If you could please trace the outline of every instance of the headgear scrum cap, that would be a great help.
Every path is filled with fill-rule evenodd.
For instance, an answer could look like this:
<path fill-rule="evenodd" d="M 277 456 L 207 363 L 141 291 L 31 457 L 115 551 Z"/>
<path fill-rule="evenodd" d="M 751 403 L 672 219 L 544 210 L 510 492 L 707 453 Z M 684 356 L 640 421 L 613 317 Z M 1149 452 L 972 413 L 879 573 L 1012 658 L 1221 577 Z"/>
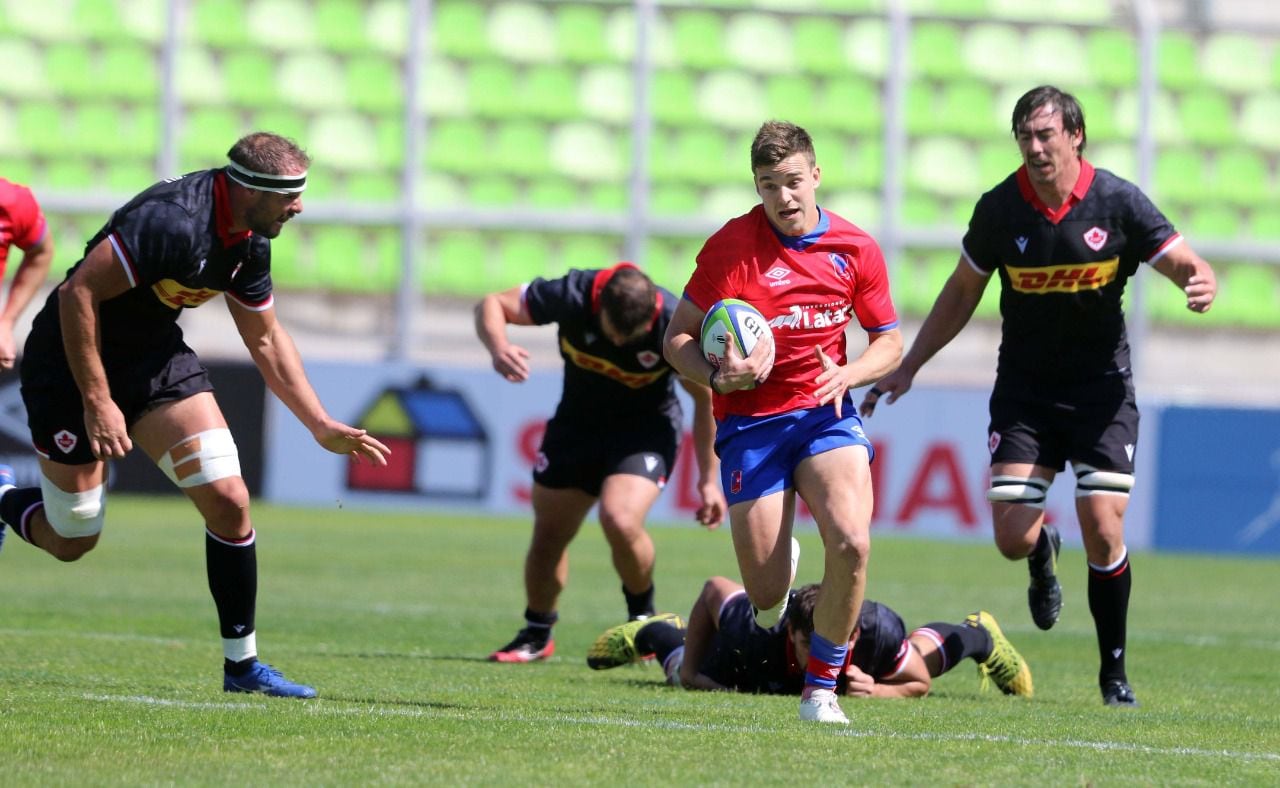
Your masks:
<path fill-rule="evenodd" d="M 225 169 L 227 176 L 241 186 L 256 190 L 286 194 L 301 193 L 306 187 L 306 171 L 293 175 L 280 175 L 255 172 L 231 160 Z"/>

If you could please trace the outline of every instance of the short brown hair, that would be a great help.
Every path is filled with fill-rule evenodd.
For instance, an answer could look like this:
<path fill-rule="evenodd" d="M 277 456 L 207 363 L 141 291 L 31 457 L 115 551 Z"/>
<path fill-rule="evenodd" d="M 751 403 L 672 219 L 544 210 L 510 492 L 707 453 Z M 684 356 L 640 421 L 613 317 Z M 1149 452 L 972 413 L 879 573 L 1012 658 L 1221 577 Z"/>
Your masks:
<path fill-rule="evenodd" d="M 811 635 L 814 629 L 813 615 L 820 586 L 814 582 L 800 587 L 794 591 L 788 603 L 786 612 L 787 620 L 792 631 L 800 633 L 807 637 Z"/>
<path fill-rule="evenodd" d="M 652 321 L 656 310 L 657 288 L 649 277 L 637 268 L 628 264 L 617 267 L 602 289 L 600 295 L 600 308 L 609 315 L 613 328 L 626 337 L 633 336 Z"/>
<path fill-rule="evenodd" d="M 751 144 L 751 164 L 753 172 L 759 167 L 775 165 L 797 153 L 805 153 L 811 167 L 817 162 L 811 137 L 805 129 L 790 122 L 774 120 L 763 123 Z"/>
<path fill-rule="evenodd" d="M 227 153 L 228 159 L 244 168 L 253 172 L 276 175 L 282 175 L 309 168 L 311 161 L 309 155 L 294 140 L 269 132 L 254 132 L 239 139 Z"/>

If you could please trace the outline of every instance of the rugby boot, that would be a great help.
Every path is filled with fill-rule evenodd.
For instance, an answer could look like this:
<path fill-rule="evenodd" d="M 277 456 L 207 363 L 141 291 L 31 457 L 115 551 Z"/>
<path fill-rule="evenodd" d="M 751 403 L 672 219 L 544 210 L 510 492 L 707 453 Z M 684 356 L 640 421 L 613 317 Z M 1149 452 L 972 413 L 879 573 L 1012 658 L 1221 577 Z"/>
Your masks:
<path fill-rule="evenodd" d="M 281 697 L 305 699 L 316 698 L 317 692 L 314 688 L 289 681 L 277 670 L 265 663 L 255 660 L 247 673 L 237 676 L 224 672 L 224 691 L 234 693 L 258 693 L 273 697 Z"/>
<path fill-rule="evenodd" d="M 1125 680 L 1113 679 L 1104 683 L 1101 688 L 1104 705 L 1115 707 L 1138 707 L 1139 704 L 1131 687 Z"/>
<path fill-rule="evenodd" d="M 1032 675 L 1024 659 L 1003 634 L 998 624 L 992 615 L 986 611 L 981 611 L 966 616 L 965 625 L 986 630 L 992 639 L 992 649 L 986 658 L 977 663 L 983 689 L 987 688 L 988 682 L 994 683 L 1004 694 L 1031 697 L 1034 691 Z"/>
<path fill-rule="evenodd" d="M 1062 593 L 1060 584 L 1056 575 L 1056 565 L 1061 546 L 1061 538 L 1056 528 L 1046 523 L 1042 525 L 1042 529 L 1047 535 L 1051 550 L 1049 556 L 1037 559 L 1034 555 L 1027 558 L 1031 581 L 1028 591 L 1028 603 L 1033 620 L 1037 627 L 1043 630 L 1051 629 L 1059 618 L 1062 605 Z"/>
<path fill-rule="evenodd" d="M 550 635 L 550 628 L 539 628 L 527 627 L 520 630 L 511 642 L 489 655 L 488 661 L 504 663 L 525 663 L 547 659 L 555 653 L 554 639 Z"/>
<path fill-rule="evenodd" d="M 665 622 L 679 629 L 684 629 L 685 625 L 678 615 L 669 613 L 660 613 L 641 620 L 634 620 L 608 629 L 595 640 L 588 652 L 587 663 L 590 668 L 596 670 L 610 669 L 641 660 L 645 655 L 639 654 L 636 645 L 636 639 L 643 628 L 657 622 Z"/>
<path fill-rule="evenodd" d="M 799 709 L 799 720 L 848 725 L 850 721 L 840 707 L 835 692 L 829 689 L 820 688 L 812 690 L 801 702 Z"/>

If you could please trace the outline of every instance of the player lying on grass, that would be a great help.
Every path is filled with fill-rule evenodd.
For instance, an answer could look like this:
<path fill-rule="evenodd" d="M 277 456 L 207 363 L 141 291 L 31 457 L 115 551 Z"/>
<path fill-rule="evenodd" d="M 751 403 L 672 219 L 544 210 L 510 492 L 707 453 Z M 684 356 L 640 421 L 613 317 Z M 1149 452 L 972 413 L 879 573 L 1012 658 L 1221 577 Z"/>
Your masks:
<path fill-rule="evenodd" d="M 692 609 L 686 630 L 677 615 L 665 614 L 616 626 L 603 633 L 591 647 L 587 660 L 592 669 L 614 668 L 653 653 L 662 665 L 669 682 L 689 689 L 726 690 L 773 694 L 799 694 L 803 688 L 818 585 L 812 583 L 794 590 L 781 620 L 768 630 L 757 626 L 744 587 L 724 577 L 709 578 Z M 1002 633 L 995 619 L 986 610 L 968 615 L 961 624 L 931 623 L 908 634 L 899 614 L 881 603 L 865 600 L 848 651 L 848 658 L 838 678 L 838 693 L 863 697 L 922 697 L 929 692 L 932 679 L 947 672 L 969 657 L 976 662 L 985 688 L 990 680 L 1006 694 L 1032 696 L 1033 677 L 1024 659 Z"/>

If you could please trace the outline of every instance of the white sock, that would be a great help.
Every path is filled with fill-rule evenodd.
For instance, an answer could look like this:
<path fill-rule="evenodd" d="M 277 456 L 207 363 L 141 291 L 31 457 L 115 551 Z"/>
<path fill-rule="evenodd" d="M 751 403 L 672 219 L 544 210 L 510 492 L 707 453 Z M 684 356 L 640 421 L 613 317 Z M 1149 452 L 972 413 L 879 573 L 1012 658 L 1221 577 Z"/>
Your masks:
<path fill-rule="evenodd" d="M 223 639 L 224 658 L 232 662 L 241 662 L 256 657 L 257 653 L 256 644 L 256 631 L 244 637 L 235 639 Z"/>

